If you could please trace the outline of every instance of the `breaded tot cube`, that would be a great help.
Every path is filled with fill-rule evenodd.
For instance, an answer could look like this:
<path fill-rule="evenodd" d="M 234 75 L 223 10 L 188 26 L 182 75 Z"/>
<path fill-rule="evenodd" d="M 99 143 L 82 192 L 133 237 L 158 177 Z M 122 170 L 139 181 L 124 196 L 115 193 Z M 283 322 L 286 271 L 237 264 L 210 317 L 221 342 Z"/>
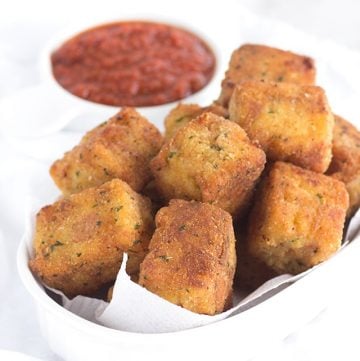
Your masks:
<path fill-rule="evenodd" d="M 87 188 L 100 185 L 112 179 L 117 178 L 124 180 L 136 191 L 140 191 L 150 179 L 149 161 L 156 155 L 162 145 L 162 136 L 156 128 L 132 108 L 123 108 L 121 111 L 104 123 L 89 132 L 84 136 L 79 145 L 66 153 L 62 159 L 58 160 L 51 166 L 50 173 L 56 184 L 64 194 L 72 194 Z"/>
<path fill-rule="evenodd" d="M 219 313 L 231 305 L 233 278 L 236 264 L 235 241 L 231 215 L 215 206 L 194 201 L 172 200 L 168 207 L 163 208 L 156 214 L 156 230 L 150 243 L 150 250 L 140 267 L 139 284 L 168 301 L 197 313 L 212 315 Z"/>
<path fill-rule="evenodd" d="M 228 110 L 217 104 L 215 102 L 209 106 L 205 107 L 201 107 L 195 104 L 184 104 L 180 103 L 173 109 L 172 109 L 165 119 L 165 138 L 168 140 L 173 137 L 177 130 L 178 130 L 195 118 L 201 114 L 206 112 L 210 112 L 223 117 L 226 118 L 228 117 Z"/>
<path fill-rule="evenodd" d="M 348 194 L 343 183 L 330 177 L 301 168 L 288 163 L 276 162 L 270 168 L 260 187 L 260 192 L 256 195 L 255 204 L 250 214 L 247 238 L 249 252 L 276 272 L 283 273 L 298 274 L 326 260 L 340 248 L 346 212 L 348 205 Z"/>
<path fill-rule="evenodd" d="M 246 81 L 284 82 L 306 85 L 311 85 L 315 84 L 316 72 L 313 59 L 309 57 L 278 49 L 262 45 L 246 44 L 233 51 L 230 62 L 229 67 L 222 82 L 222 90 L 218 102 L 225 107 L 227 107 L 233 91 L 236 85 Z"/>
<path fill-rule="evenodd" d="M 354 126 L 344 119 L 335 115 L 335 122 L 333 142 L 333 146 L 332 150 L 333 154 L 332 160 L 327 173 L 333 177 L 344 182 L 350 197 L 350 205 L 348 211 L 348 216 L 352 216 L 356 212 L 360 205 L 360 133 Z"/>
<path fill-rule="evenodd" d="M 238 85 L 234 92 L 229 105 L 230 120 L 235 121 L 245 130 L 251 140 L 258 142 L 261 147 L 265 152 L 268 159 L 274 161 L 278 160 L 292 163 L 301 167 L 322 173 L 326 171 L 331 161 L 333 129 L 334 121 L 325 93 L 320 87 L 312 86 L 302 86 L 294 84 L 276 83 L 248 82 Z"/>
<path fill-rule="evenodd" d="M 166 200 L 179 199 L 194 200 L 214 204 L 235 216 L 241 215 L 248 204 L 257 180 L 262 172 L 265 162 L 265 153 L 250 142 L 245 132 L 236 124 L 211 113 L 203 113 L 178 131 L 173 138 L 164 145 L 159 153 L 151 162 L 151 167 L 158 190 Z"/>
<path fill-rule="evenodd" d="M 122 261 L 123 252 L 128 252 L 130 262 L 127 268 L 129 275 L 138 272 L 139 266 L 145 255 L 154 227 L 151 205 L 149 200 L 133 191 L 126 183 L 117 178 L 96 188 L 90 188 L 79 193 L 71 195 L 41 209 L 37 215 L 36 222 L 36 230 L 34 238 L 35 257 L 30 261 L 31 270 L 48 286 L 61 290 L 69 297 L 73 297 L 77 295 L 91 295 L 107 284 L 115 280 Z"/>

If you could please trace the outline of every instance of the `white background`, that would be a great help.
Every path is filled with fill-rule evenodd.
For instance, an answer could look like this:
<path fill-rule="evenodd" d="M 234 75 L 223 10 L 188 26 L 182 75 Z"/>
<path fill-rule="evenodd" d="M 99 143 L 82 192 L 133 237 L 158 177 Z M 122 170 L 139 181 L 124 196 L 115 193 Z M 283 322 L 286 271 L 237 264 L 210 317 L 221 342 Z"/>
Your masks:
<path fill-rule="evenodd" d="M 18 351 L 47 360 L 58 360 L 42 339 L 37 322 L 34 306 L 30 297 L 22 286 L 16 273 L 15 258 L 16 247 L 22 231 L 23 223 L 22 212 L 23 196 L 30 188 L 24 177 L 28 168 L 35 169 L 39 166 L 39 178 L 48 176 L 43 173 L 43 167 L 35 159 L 23 158 L 0 139 L 0 201 L 13 205 L 8 209 L 0 206 L 0 348 Z M 121 14 L 121 8 L 131 6 L 143 14 L 142 2 L 132 0 L 131 5 L 124 1 L 44 1 L 8 1 L 0 0 L 0 97 L 10 94 L 23 87 L 37 83 L 39 79 L 37 64 L 40 51 L 48 39 L 55 33 L 69 23 L 96 13 L 111 14 L 115 17 Z M 329 360 L 359 360 L 358 339 L 360 319 L 358 288 L 358 274 L 350 274 L 344 283 L 354 287 L 343 287 L 341 293 L 337 292 L 338 285 L 334 284 L 334 296 L 327 309 L 312 322 L 256 359 L 257 361 L 284 360 L 308 361 Z M 276 0 L 244 0 L 239 2 L 255 12 L 270 18 L 286 22 L 304 31 L 320 37 L 329 38 L 341 44 L 360 51 L 360 3 L 354 0 L 331 1 L 319 0 L 284 1 Z M 186 7 L 190 21 L 196 22 L 197 17 L 209 15 L 205 7 L 210 6 L 210 0 L 203 2 L 203 12 L 198 5 L 195 12 L 192 8 L 191 1 L 151 1 L 155 13 L 168 13 Z M 218 16 L 211 19 L 221 32 L 221 22 L 226 20 L 228 11 L 226 0 L 211 2 L 211 6 L 219 7 Z M 234 359 L 241 359 L 241 347 L 239 347 L 239 356 Z"/>

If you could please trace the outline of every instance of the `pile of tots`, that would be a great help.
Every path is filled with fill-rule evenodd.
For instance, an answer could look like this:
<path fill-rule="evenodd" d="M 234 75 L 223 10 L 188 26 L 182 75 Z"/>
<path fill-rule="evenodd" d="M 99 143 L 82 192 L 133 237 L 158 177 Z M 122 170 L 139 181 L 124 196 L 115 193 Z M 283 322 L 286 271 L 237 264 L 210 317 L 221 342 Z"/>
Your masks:
<path fill-rule="evenodd" d="M 360 203 L 360 134 L 355 127 L 331 111 L 324 90 L 315 85 L 315 68 L 312 58 L 265 46 L 246 44 L 233 52 L 218 100 L 206 107 L 190 104 L 178 104 L 165 118 L 165 135 L 134 109 L 124 108 L 110 119 L 86 134 L 78 145 L 51 166 L 50 174 L 64 195 L 57 201 L 38 212 L 34 240 L 35 256 L 30 262 L 31 269 L 46 285 L 62 291 L 71 298 L 77 295 L 100 296 L 111 298 L 111 289 L 121 265 L 124 253 L 128 254 L 127 271 L 133 281 L 171 302 L 194 312 L 211 315 L 219 313 L 232 306 L 232 287 L 252 290 L 276 275 L 300 273 L 328 259 L 341 245 L 345 221 L 355 213 Z"/>

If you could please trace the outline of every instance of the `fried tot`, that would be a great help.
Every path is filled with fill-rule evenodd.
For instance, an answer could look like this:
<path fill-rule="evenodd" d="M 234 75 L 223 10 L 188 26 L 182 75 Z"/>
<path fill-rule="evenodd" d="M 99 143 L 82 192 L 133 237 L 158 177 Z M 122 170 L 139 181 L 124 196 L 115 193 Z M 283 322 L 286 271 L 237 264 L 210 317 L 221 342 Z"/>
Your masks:
<path fill-rule="evenodd" d="M 340 248 L 346 212 L 348 206 L 349 198 L 344 184 L 337 180 L 321 174 L 306 170 L 288 163 L 276 162 L 270 168 L 266 176 L 261 182 L 260 191 L 256 196 L 254 206 L 250 214 L 247 238 L 249 252 L 276 272 L 295 274 L 302 272 L 326 260 Z"/>
<path fill-rule="evenodd" d="M 265 153 L 250 142 L 245 132 L 238 125 L 212 113 L 203 113 L 178 131 L 173 138 L 162 147 L 159 153 L 151 162 L 151 167 L 159 193 L 167 200 L 178 198 L 178 199 L 195 200 L 216 205 L 235 216 L 240 216 L 247 207 L 257 180 L 263 170 L 265 162 Z"/>
<path fill-rule="evenodd" d="M 210 112 L 217 115 L 227 118 L 228 116 L 228 110 L 217 104 L 215 102 L 209 106 L 205 107 L 201 107 L 195 104 L 184 104 L 180 103 L 173 109 L 172 109 L 165 119 L 165 138 L 168 140 L 173 137 L 176 132 L 192 120 L 201 114 L 206 112 Z"/>
<path fill-rule="evenodd" d="M 360 133 L 354 126 L 344 119 L 339 116 L 335 115 L 335 121 L 333 143 L 332 151 L 333 155 L 331 163 L 327 172 L 330 176 L 344 182 L 350 197 L 350 205 L 347 213 L 348 217 L 352 216 L 358 209 L 360 205 Z"/>
<path fill-rule="evenodd" d="M 56 184 L 65 195 L 78 192 L 87 188 L 100 185 L 112 179 L 117 178 L 124 180 L 136 191 L 140 191 L 150 180 L 149 162 L 158 152 L 162 143 L 162 136 L 156 128 L 132 108 L 123 108 L 121 111 L 104 123 L 89 132 L 84 136 L 79 145 L 66 153 L 62 159 L 56 161 L 50 168 L 50 173 Z"/>
<path fill-rule="evenodd" d="M 220 105 L 227 107 L 232 94 L 236 85 L 246 81 L 284 82 L 306 85 L 311 85 L 315 84 L 315 80 L 316 72 L 313 59 L 306 56 L 300 55 L 290 52 L 262 45 L 245 44 L 233 52 L 228 69 L 222 82 L 222 90 L 218 101 Z"/>
<path fill-rule="evenodd" d="M 301 167 L 322 173 L 326 171 L 330 163 L 332 154 L 332 141 L 334 120 L 324 92 L 320 87 L 312 86 L 302 86 L 294 84 L 276 83 L 247 82 L 238 86 L 234 92 L 229 105 L 230 120 L 235 121 L 246 131 L 250 139 L 257 142 L 265 152 L 268 159 L 274 161 L 278 160 L 292 163 Z"/>
<path fill-rule="evenodd" d="M 192 201 L 172 200 L 168 207 L 163 208 L 156 214 L 156 230 L 149 246 L 150 250 L 140 267 L 139 285 L 175 304 L 197 313 L 212 315 L 222 312 L 225 308 L 231 306 L 232 286 L 236 264 L 235 241 L 231 216 L 221 209 L 211 205 Z"/>
<path fill-rule="evenodd" d="M 115 280 L 122 261 L 123 252 L 128 252 L 129 256 L 127 270 L 130 275 L 136 274 L 148 248 L 149 243 L 154 227 L 150 201 L 132 190 L 125 182 L 115 179 L 96 188 L 90 188 L 79 193 L 63 198 L 51 205 L 42 208 L 37 215 L 36 222 L 36 230 L 34 238 L 35 257 L 30 261 L 30 268 L 46 285 L 62 291 L 70 298 L 79 295 L 92 295 L 103 286 Z"/>

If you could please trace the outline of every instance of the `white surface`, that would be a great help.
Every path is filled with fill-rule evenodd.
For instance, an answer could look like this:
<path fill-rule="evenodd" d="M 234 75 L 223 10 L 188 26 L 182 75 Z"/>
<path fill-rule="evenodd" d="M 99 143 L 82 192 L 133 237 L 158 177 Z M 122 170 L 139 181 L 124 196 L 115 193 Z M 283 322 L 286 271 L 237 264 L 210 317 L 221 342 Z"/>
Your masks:
<path fill-rule="evenodd" d="M 26 194 L 43 185 L 41 180 L 49 176 L 42 168 L 61 151 L 61 142 L 50 142 L 51 148 L 45 153 L 40 146 L 37 151 L 29 156 L 24 155 L 25 146 L 22 150 L 10 140 L 0 139 L 0 290 L 1 294 L 0 309 L 0 348 L 15 350 L 47 360 L 58 360 L 40 334 L 34 306 L 28 294 L 22 286 L 16 272 L 15 261 L 15 253 L 24 225 L 23 201 Z M 70 1 L 55 2 L 49 1 L 24 1 L 15 0 L 7 2 L 1 1 L 0 24 L 0 97 L 11 93 L 23 87 L 36 84 L 40 77 L 36 65 L 37 57 L 44 43 L 58 30 L 72 20 L 87 13 L 104 12 L 109 1 L 96 2 L 92 3 L 80 1 L 75 4 L 72 12 L 68 13 Z M 273 350 L 267 350 L 265 355 L 258 357 L 255 361 L 284 360 L 359 360 L 360 354 L 357 345 L 359 317 L 358 306 L 360 299 L 357 288 L 359 269 L 354 269 L 348 276 L 334 283 L 334 294 L 328 309 L 311 323 L 281 343 L 274 345 Z M 358 17 L 360 10 L 356 1 L 313 1 L 305 0 L 292 2 L 264 1 L 244 1 L 247 5 L 265 15 L 288 21 L 302 28 L 360 49 L 360 33 Z M 221 6 L 208 4 L 218 14 L 219 18 L 226 22 L 228 12 L 227 1 L 222 1 Z M 153 2 L 156 12 L 177 12 L 171 0 L 157 5 Z M 198 6 L 198 11 L 189 11 L 189 15 L 196 21 L 197 16 L 205 17 L 211 10 L 201 11 Z M 38 181 L 30 183 L 26 178 L 27 172 L 38 169 Z M 121 14 L 122 7 L 130 5 L 126 2 L 118 0 L 116 14 Z M 214 19 L 208 19 L 214 22 L 214 29 L 221 35 L 221 25 Z M 135 1 L 131 1 L 131 5 L 143 14 L 143 8 Z M 10 359 L 0 354 L 0 360 Z M 183 1 L 181 7 L 189 4 Z M 239 347 L 239 359 L 241 356 L 241 347 Z M 354 76 L 360 76 L 358 71 Z"/>

